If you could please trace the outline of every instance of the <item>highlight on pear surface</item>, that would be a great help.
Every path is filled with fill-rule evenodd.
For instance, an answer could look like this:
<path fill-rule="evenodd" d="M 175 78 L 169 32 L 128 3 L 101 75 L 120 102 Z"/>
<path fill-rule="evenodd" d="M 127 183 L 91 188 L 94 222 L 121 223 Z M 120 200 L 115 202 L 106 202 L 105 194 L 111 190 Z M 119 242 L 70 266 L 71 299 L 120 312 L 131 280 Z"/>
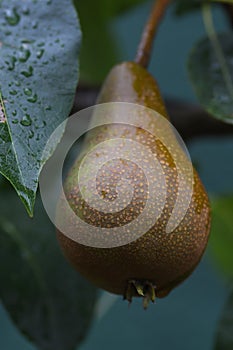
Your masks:
<path fill-rule="evenodd" d="M 169 121 L 151 109 L 136 104 L 115 102 L 98 105 L 88 109 L 86 113 L 82 111 L 70 118 L 63 140 L 69 140 L 70 147 L 78 135 L 73 133 L 82 119 L 86 120 L 86 114 L 90 113 L 91 121 L 84 145 L 79 159 L 75 164 L 76 169 L 73 184 L 79 194 L 75 193 L 74 197 L 67 195 L 68 189 L 63 192 L 62 185 L 62 175 L 60 171 L 60 184 L 58 189 L 54 191 L 56 195 L 53 203 L 49 204 L 50 217 L 58 229 L 70 238 L 82 244 L 94 247 L 108 248 L 127 244 L 142 236 L 154 225 L 161 215 L 168 196 L 167 176 L 164 170 L 164 160 L 160 155 L 162 147 L 170 157 L 170 167 L 176 169 L 177 195 L 172 212 L 166 227 L 166 233 L 172 232 L 184 217 L 191 201 L 193 189 L 193 174 L 192 165 L 188 153 L 184 144 L 176 131 Z M 48 190 L 48 183 L 43 186 L 41 181 L 41 188 L 42 198 L 47 197 L 46 202 L 51 201 L 51 194 Z M 62 140 L 60 147 L 64 153 L 56 158 L 56 166 L 62 168 L 65 154 Z M 51 213 L 57 203 L 57 193 L 61 194 L 55 219 Z M 55 175 L 47 173 L 45 179 L 49 181 Z M 99 131 L 105 132 L 104 140 L 99 137 Z M 48 145 L 53 143 L 53 135 Z M 83 212 L 89 212 L 86 217 Z"/>
<path fill-rule="evenodd" d="M 170 124 L 166 123 L 169 118 L 155 79 L 141 66 L 134 62 L 123 62 L 112 69 L 106 78 L 96 103 L 120 102 L 141 105 L 137 108 L 145 109 L 142 113 L 122 111 L 118 114 L 114 104 L 103 117 L 104 123 L 109 117 L 112 124 L 106 125 L 99 125 L 87 134 L 82 151 L 74 163 L 65 181 L 64 193 L 74 214 L 94 228 L 90 233 L 70 218 L 68 225 L 72 228 L 75 237 L 69 237 L 58 229 L 57 234 L 58 240 L 66 257 L 80 273 L 99 287 L 113 293 L 120 294 L 130 302 L 134 296 L 143 298 L 143 305 L 145 309 L 150 301 L 154 302 L 156 297 L 164 297 L 191 274 L 199 262 L 206 248 L 210 229 L 210 210 L 208 197 L 196 171 L 192 168 L 182 144 Z M 108 146 L 106 153 L 104 148 L 93 157 L 89 157 L 93 162 L 88 163 L 83 175 L 87 178 L 92 164 L 98 170 L 95 178 L 88 178 L 101 199 L 91 204 L 108 202 L 108 213 L 105 204 L 100 212 L 83 200 L 82 193 L 90 198 L 89 185 L 81 192 L 78 186 L 79 172 L 85 157 L 102 143 Z M 116 158 L 122 147 L 113 144 L 118 139 L 119 144 L 128 146 L 128 158 Z M 65 212 L 61 197 L 58 206 L 58 217 L 62 222 Z M 101 114 L 95 112 L 91 118 L 91 125 L 96 126 L 96 121 Z M 87 245 L 74 239 L 83 235 L 88 241 Z M 116 116 L 125 118 L 127 123 L 119 123 Z M 143 163 L 135 162 L 135 157 L 129 158 L 132 153 Z M 127 231 L 127 225 L 137 223 Z M 101 229 L 101 234 L 91 235 Z M 110 155 L 114 159 L 104 158 Z M 114 209 L 114 202 L 119 204 Z"/>
<path fill-rule="evenodd" d="M 89 117 L 90 123 L 81 151 L 65 179 L 64 189 L 62 183 L 62 168 L 66 155 L 74 141 L 83 133 L 81 119 L 69 119 L 67 126 L 72 136 L 66 136 L 57 151 L 51 166 L 46 165 L 40 182 L 45 208 L 57 226 L 57 237 L 65 256 L 80 273 L 99 287 L 113 293 L 120 294 L 130 302 L 134 296 L 142 298 L 145 309 L 150 301 L 154 302 L 155 297 L 164 297 L 176 286 L 191 274 L 200 260 L 207 244 L 210 226 L 210 211 L 208 197 L 196 172 L 193 168 L 184 144 L 175 130 L 169 122 L 165 107 L 155 80 L 145 69 L 133 62 L 125 62 L 113 68 L 106 79 L 97 101 L 99 105 L 80 112 L 86 121 Z M 58 182 L 55 198 L 49 190 L 48 179 L 52 178 L 54 183 L 57 176 Z"/>

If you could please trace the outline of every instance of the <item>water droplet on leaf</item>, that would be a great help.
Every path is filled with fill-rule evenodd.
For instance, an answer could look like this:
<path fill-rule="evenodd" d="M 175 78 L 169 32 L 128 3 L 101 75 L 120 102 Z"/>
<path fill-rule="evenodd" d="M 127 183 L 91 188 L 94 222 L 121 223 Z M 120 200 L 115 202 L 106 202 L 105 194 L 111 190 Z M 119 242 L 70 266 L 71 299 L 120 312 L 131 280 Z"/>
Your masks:
<path fill-rule="evenodd" d="M 8 23 L 8 24 L 13 26 L 18 24 L 20 20 L 20 17 L 15 8 L 11 9 L 7 9 L 6 11 L 5 18 Z"/>
<path fill-rule="evenodd" d="M 26 62 L 30 56 L 31 54 L 29 50 L 28 49 L 24 49 L 20 51 L 19 52 L 19 61 L 22 62 Z"/>
<path fill-rule="evenodd" d="M 30 65 L 27 71 L 21 71 L 21 74 L 25 76 L 25 77 L 29 77 L 33 75 L 33 67 L 31 66 Z"/>
<path fill-rule="evenodd" d="M 24 94 L 28 96 L 31 96 L 32 94 L 32 90 L 29 88 L 25 88 L 24 90 Z"/>
<path fill-rule="evenodd" d="M 20 122 L 21 125 L 25 126 L 29 126 L 33 123 L 32 122 L 31 118 L 29 114 L 25 114 L 23 118 Z"/>
<path fill-rule="evenodd" d="M 17 61 L 15 57 L 11 57 L 10 60 L 11 61 L 5 61 L 5 62 L 8 66 L 8 70 L 10 71 L 14 70 L 16 61 Z"/>
<path fill-rule="evenodd" d="M 32 27 L 33 29 L 37 29 L 38 25 L 38 22 L 37 21 L 33 21 L 32 23 Z"/>
<path fill-rule="evenodd" d="M 37 51 L 36 55 L 39 60 L 43 55 L 45 50 L 43 49 L 41 49 Z"/>
<path fill-rule="evenodd" d="M 22 13 L 25 15 L 29 15 L 30 13 L 30 11 L 28 7 L 24 6 L 22 8 Z"/>
<path fill-rule="evenodd" d="M 34 137 L 34 133 L 31 129 L 29 136 L 29 139 L 32 139 Z"/>
<path fill-rule="evenodd" d="M 34 94 L 33 96 L 27 99 L 28 102 L 35 103 L 37 100 L 37 94 Z"/>
<path fill-rule="evenodd" d="M 26 39 L 22 39 L 21 42 L 23 44 L 31 44 L 35 42 L 35 40 Z"/>
<path fill-rule="evenodd" d="M 17 93 L 17 91 L 15 90 L 11 90 L 8 92 L 12 95 L 16 95 Z"/>

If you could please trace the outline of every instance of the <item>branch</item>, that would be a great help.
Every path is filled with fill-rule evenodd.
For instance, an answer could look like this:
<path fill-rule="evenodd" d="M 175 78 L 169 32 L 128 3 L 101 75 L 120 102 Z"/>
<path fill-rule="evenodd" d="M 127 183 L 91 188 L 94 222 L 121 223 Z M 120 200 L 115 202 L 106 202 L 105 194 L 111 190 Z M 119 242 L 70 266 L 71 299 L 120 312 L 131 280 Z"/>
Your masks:
<path fill-rule="evenodd" d="M 154 37 L 155 35 L 160 22 L 167 8 L 171 1 L 172 0 L 156 0 L 154 6 L 147 22 L 143 31 L 140 43 L 139 44 L 135 59 L 135 62 L 144 67 L 145 69 L 148 66 L 152 49 Z"/>
<path fill-rule="evenodd" d="M 215 136 L 224 136 L 226 135 L 233 136 L 233 129 L 232 125 L 224 123 L 220 121 L 209 116 L 203 109 L 196 105 L 170 98 L 165 98 L 165 103 L 172 123 L 176 128 L 186 143 L 194 138 L 202 136 L 205 137 L 208 135 Z M 94 105 L 99 92 L 99 87 L 95 87 L 85 86 L 80 85 L 77 90 L 73 108 L 71 114 L 75 113 L 80 110 Z"/>

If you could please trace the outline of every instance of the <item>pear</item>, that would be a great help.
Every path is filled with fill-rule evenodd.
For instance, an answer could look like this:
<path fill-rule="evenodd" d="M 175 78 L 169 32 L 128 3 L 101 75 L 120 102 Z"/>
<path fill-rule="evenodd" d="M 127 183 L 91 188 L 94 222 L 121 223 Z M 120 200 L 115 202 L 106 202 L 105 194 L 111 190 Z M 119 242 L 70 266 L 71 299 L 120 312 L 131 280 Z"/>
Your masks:
<path fill-rule="evenodd" d="M 165 183 L 167 190 L 167 194 L 164 204 L 156 220 L 146 232 L 125 244 L 103 247 L 82 244 L 69 237 L 63 232 L 57 232 L 57 236 L 62 249 L 66 257 L 81 274 L 97 286 L 110 292 L 121 295 L 130 302 L 134 296 L 143 298 L 143 304 L 146 309 L 150 299 L 153 303 L 156 297 L 164 297 L 176 286 L 186 279 L 193 271 L 199 262 L 206 248 L 210 229 L 210 209 L 208 197 L 197 173 L 191 166 L 193 177 L 193 188 L 185 215 L 171 232 L 167 232 L 167 225 L 172 216 L 178 193 L 179 186 L 176 166 L 172 155 L 156 137 L 152 137 L 145 129 L 129 124 L 114 123 L 94 128 L 87 135 L 83 150 L 69 172 L 64 185 L 66 197 L 72 210 L 83 220 L 96 229 L 100 227 L 110 228 L 123 226 L 135 219 L 143 212 L 148 195 L 148 189 L 147 182 L 142 170 L 138 168 L 136 164 L 127 160 L 114 158 L 114 148 L 110 148 L 112 162 L 106 163 L 106 167 L 99 175 L 96 181 L 96 186 L 99 196 L 109 207 L 108 213 L 99 211 L 89 205 L 82 197 L 81 191 L 76 184 L 82 161 L 87 154 L 98 144 L 107 140 L 119 138 L 133 140 L 145 144 L 156 154 L 165 175 Z M 146 107 L 160 114 L 165 121 L 169 119 L 165 106 L 155 79 L 142 67 L 138 64 L 133 62 L 123 62 L 112 69 L 106 79 L 98 97 L 97 103 L 125 102 Z M 117 186 L 123 175 L 132 183 L 134 191 L 131 203 L 117 212 L 111 211 L 111 207 L 118 196 Z M 157 184 L 158 175 L 153 173 L 151 180 L 157 190 L 150 194 L 152 201 L 149 211 L 152 216 L 155 210 L 157 197 L 160 193 Z M 65 213 L 61 202 L 58 206 L 59 217 L 65 220 Z M 156 131 L 157 125 L 152 114 L 149 118 L 149 124 Z M 103 156 L 100 151 L 93 160 L 97 162 Z M 125 194 L 128 190 L 128 182 L 122 184 Z M 171 143 L 176 143 L 176 137 L 173 132 L 168 131 L 173 134 Z M 140 117 L 145 124 L 147 119 L 145 115 Z M 76 231 L 83 230 L 77 226 Z M 184 190 L 183 199 L 187 196 Z"/>

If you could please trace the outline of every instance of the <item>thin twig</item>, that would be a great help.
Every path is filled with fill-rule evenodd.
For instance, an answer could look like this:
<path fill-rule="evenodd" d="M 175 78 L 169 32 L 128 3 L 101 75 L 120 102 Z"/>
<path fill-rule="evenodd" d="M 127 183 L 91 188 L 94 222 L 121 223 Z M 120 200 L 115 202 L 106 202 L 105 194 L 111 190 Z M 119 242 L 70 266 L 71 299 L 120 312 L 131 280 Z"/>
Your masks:
<path fill-rule="evenodd" d="M 159 24 L 167 8 L 171 1 L 172 0 L 156 0 L 151 13 L 143 31 L 143 33 L 138 48 L 135 59 L 135 62 L 146 68 L 148 66 L 150 58 L 153 42 L 153 40 Z"/>

